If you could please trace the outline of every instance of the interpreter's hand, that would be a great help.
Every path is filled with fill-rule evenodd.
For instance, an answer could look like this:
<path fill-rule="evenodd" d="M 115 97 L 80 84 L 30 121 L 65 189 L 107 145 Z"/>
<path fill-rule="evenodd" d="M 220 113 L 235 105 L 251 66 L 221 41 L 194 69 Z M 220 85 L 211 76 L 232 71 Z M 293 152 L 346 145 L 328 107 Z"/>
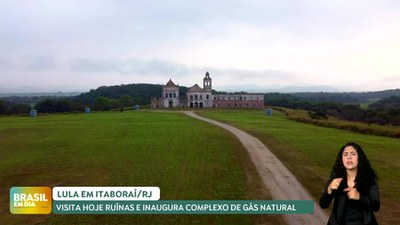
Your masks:
<path fill-rule="evenodd" d="M 355 200 L 359 200 L 360 198 L 360 194 L 356 188 L 355 187 L 351 188 L 349 187 L 347 188 L 342 191 L 347 192 L 348 192 L 347 195 L 349 199 Z"/>
<path fill-rule="evenodd" d="M 331 194 L 333 190 L 337 190 L 339 186 L 343 179 L 344 178 L 336 178 L 332 180 L 327 189 L 327 193 L 330 194 Z"/>

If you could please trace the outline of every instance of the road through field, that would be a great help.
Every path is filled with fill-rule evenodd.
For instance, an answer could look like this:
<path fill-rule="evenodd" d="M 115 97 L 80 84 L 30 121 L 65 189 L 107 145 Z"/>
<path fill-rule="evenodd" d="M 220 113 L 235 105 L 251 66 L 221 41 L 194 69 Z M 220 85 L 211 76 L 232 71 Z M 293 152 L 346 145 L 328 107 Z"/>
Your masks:
<path fill-rule="evenodd" d="M 252 161 L 255 165 L 259 173 L 266 188 L 270 190 L 271 194 L 275 200 L 313 200 L 311 196 L 302 185 L 295 177 L 269 149 L 260 141 L 256 138 L 241 130 L 229 125 L 213 120 L 199 116 L 192 111 L 184 111 L 183 113 L 194 118 L 207 122 L 225 129 L 234 134 L 242 143 L 249 153 Z M 328 216 L 319 206 L 314 200 L 314 214 L 310 215 L 301 214 L 299 215 L 285 215 L 288 225 L 318 225 L 327 224 Z"/>

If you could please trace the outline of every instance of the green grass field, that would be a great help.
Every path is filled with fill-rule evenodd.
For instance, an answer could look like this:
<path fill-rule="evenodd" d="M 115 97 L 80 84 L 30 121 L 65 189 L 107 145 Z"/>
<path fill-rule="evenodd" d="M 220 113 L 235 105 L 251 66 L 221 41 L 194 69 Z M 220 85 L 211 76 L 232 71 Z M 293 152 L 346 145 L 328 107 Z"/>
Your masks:
<path fill-rule="evenodd" d="M 54 115 L 40 116 L 36 118 L 22 117 L 0 117 L 0 183 L 1 187 L 0 212 L 1 222 L 8 224 L 255 224 L 282 224 L 281 216 L 274 215 L 260 216 L 218 215 L 12 215 L 9 211 L 9 187 L 17 186 L 159 186 L 161 190 L 161 199 L 270 199 L 270 194 L 264 190 L 257 174 L 241 144 L 226 131 L 203 122 L 182 115 L 176 112 L 165 113 L 142 111 L 82 114 Z M 314 126 L 287 119 L 282 113 L 274 111 L 273 116 L 267 117 L 264 111 L 246 110 L 199 110 L 201 115 L 229 123 L 248 132 L 257 137 L 269 147 L 299 179 L 315 198 L 319 198 L 339 148 L 348 141 L 356 141 L 364 148 L 380 179 L 381 209 L 377 214 L 380 224 L 400 224 L 397 216 L 400 212 L 400 178 L 399 174 L 400 166 L 400 139 L 359 134 L 341 130 Z"/>
<path fill-rule="evenodd" d="M 160 186 L 162 200 L 219 199 L 270 199 L 269 193 L 264 190 L 256 171 L 240 143 L 227 131 L 177 113 L 163 113 L 142 111 L 120 112 L 82 114 L 48 115 L 34 118 L 24 117 L 0 117 L 0 181 L 1 189 L 0 212 L 1 224 L 250 224 L 266 222 L 266 224 L 282 224 L 281 216 L 274 215 L 264 216 L 242 215 L 33 215 L 12 215 L 9 211 L 9 188 L 14 186 Z"/>
<path fill-rule="evenodd" d="M 266 116 L 264 111 L 246 110 L 204 110 L 197 114 L 228 123 L 240 128 L 257 137 L 271 149 L 275 155 L 283 161 L 285 165 L 289 168 L 316 199 L 319 199 L 337 154 L 341 146 L 350 141 L 355 141 L 361 145 L 369 158 L 379 177 L 379 181 L 381 198 L 381 208 L 377 215 L 380 224 L 400 224 L 400 220 L 398 216 L 400 213 L 400 151 L 400 140 L 396 138 L 383 137 L 353 133 L 352 132 L 329 128 L 320 127 L 308 124 L 298 122 L 287 119 L 283 113 L 274 111 L 272 116 Z"/>

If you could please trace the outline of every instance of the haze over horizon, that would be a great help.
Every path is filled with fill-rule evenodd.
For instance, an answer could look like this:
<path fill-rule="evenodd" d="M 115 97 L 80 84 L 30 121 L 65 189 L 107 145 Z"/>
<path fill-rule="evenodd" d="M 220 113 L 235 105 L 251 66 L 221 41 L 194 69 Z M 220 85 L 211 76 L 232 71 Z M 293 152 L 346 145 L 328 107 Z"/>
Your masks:
<path fill-rule="evenodd" d="M 393 0 L 316 1 L 304 0 L 261 1 L 257 0 L 245 1 L 153 1 L 149 2 L 133 1 L 90 1 L 64 0 L 52 2 L 44 0 L 31 1 L 15 0 L 0 3 L 0 92 L 85 92 L 98 87 L 134 83 L 165 84 L 170 78 L 176 83 L 189 87 L 196 83 L 201 84 L 206 71 L 210 71 L 214 89 L 222 91 L 238 87 L 262 90 L 283 90 L 289 87 L 313 91 L 321 88 L 330 91 L 376 91 L 400 88 L 400 68 L 397 61 L 400 57 L 400 2 Z"/>

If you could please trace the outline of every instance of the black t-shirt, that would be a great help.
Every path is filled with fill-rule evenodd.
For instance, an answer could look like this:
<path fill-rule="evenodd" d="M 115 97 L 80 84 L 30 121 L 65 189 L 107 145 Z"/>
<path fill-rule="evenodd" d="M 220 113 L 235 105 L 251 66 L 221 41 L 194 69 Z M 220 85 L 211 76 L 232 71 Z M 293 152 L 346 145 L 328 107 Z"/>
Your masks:
<path fill-rule="evenodd" d="M 360 200 L 353 200 L 347 199 L 346 202 L 344 210 L 344 221 L 349 222 L 363 222 L 362 206 Z"/>

